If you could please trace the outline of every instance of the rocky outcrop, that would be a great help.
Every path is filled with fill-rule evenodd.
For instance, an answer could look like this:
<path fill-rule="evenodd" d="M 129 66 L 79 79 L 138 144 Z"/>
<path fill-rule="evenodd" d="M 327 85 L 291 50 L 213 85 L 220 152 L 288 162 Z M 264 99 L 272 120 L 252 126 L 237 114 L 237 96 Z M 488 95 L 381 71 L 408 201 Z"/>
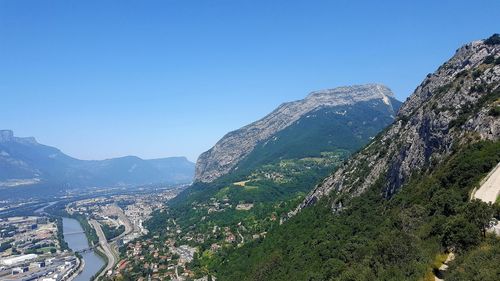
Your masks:
<path fill-rule="evenodd" d="M 307 114 L 320 108 L 348 105 L 373 100 L 382 100 L 387 107 L 388 111 L 395 115 L 395 108 L 392 103 L 395 101 L 392 92 L 386 86 L 375 84 L 363 85 L 344 87 L 313 92 L 304 99 L 283 104 L 271 113 L 262 119 L 235 131 L 229 133 L 216 143 L 214 147 L 201 155 L 198 159 L 196 166 L 195 181 L 211 182 L 219 177 L 228 173 L 237 166 L 237 164 L 251 152 L 259 142 L 266 141 L 278 132 L 286 128 Z"/>
<path fill-rule="evenodd" d="M 15 142 L 27 144 L 37 144 L 37 142 L 35 138 L 33 137 L 15 137 L 13 131 L 11 130 L 0 130 L 0 143 L 9 142 Z"/>
<path fill-rule="evenodd" d="M 9 130 L 0 130 L 0 142 L 5 142 L 12 141 L 14 137 L 13 131 Z"/>
<path fill-rule="evenodd" d="M 434 74 L 429 74 L 422 83 L 401 107 L 394 123 L 382 134 L 364 149 L 355 155 L 344 165 L 314 189 L 291 215 L 303 208 L 334 192 L 349 196 L 357 196 L 381 178 L 384 195 L 389 198 L 406 183 L 413 173 L 431 168 L 436 163 L 451 153 L 452 149 L 458 144 L 481 139 L 496 140 L 500 139 L 500 119 L 498 113 L 500 102 L 500 58 L 500 45 L 489 43 L 494 41 L 476 41 L 461 47 L 451 59 L 440 67 Z M 332 203 L 334 210 L 342 206 L 341 199 L 335 199 Z"/>

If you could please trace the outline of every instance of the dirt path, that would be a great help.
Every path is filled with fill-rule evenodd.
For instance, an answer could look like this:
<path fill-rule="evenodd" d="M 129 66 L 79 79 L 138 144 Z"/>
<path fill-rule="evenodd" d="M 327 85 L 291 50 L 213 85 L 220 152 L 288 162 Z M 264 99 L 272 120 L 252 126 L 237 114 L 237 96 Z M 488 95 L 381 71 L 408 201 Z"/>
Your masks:
<path fill-rule="evenodd" d="M 449 253 L 446 259 L 442 265 L 440 266 L 439 270 L 441 273 L 441 274 L 449 268 L 448 264 L 455 259 L 455 254 L 453 253 Z M 445 279 L 442 279 L 434 275 L 435 281 L 442 281 Z"/>
<path fill-rule="evenodd" d="M 488 175 L 481 185 L 479 189 L 474 193 L 473 198 L 479 199 L 485 202 L 490 203 L 494 203 L 496 200 L 500 192 L 500 162 Z"/>

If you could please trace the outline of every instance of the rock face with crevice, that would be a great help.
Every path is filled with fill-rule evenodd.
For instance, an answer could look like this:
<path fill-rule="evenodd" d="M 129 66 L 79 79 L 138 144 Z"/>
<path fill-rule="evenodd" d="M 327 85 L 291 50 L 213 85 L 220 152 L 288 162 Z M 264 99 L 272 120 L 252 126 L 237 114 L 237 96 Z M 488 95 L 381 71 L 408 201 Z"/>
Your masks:
<path fill-rule="evenodd" d="M 381 134 L 371 143 L 315 188 L 291 215 L 327 196 L 333 192 L 350 196 L 357 196 L 380 179 L 382 183 L 384 195 L 389 198 L 400 189 L 415 172 L 427 170 L 451 153 L 456 145 L 481 140 L 498 140 L 500 136 L 500 120 L 498 116 L 500 111 L 500 45 L 498 41 L 498 35 L 494 35 L 491 39 L 472 42 L 458 49 L 455 55 L 434 73 L 427 76 L 422 83 L 401 107 L 394 123 Z M 342 208 L 341 200 L 336 199 L 331 203 L 334 210 Z"/>
<path fill-rule="evenodd" d="M 216 143 L 214 147 L 202 154 L 198 159 L 196 166 L 195 181 L 210 182 L 228 173 L 237 167 L 238 163 L 252 152 L 257 145 L 270 139 L 279 132 L 292 125 L 305 116 L 320 109 L 338 107 L 357 104 L 357 103 L 373 101 L 380 101 L 385 107 L 386 112 L 394 118 L 400 102 L 394 99 L 393 95 L 389 88 L 378 84 L 363 85 L 351 86 L 312 92 L 305 99 L 283 104 L 264 118 L 235 131 L 229 133 Z"/>

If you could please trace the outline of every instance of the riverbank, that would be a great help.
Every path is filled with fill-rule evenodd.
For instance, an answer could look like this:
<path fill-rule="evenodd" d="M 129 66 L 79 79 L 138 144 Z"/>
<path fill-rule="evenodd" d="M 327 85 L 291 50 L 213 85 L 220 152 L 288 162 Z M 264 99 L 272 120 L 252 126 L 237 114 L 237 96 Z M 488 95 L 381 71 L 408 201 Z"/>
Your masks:
<path fill-rule="evenodd" d="M 84 267 L 85 267 L 85 261 L 81 256 L 77 255 L 78 265 L 77 264 L 77 269 L 69 276 L 68 276 L 66 280 L 68 281 L 72 281 L 82 272 Z"/>
<path fill-rule="evenodd" d="M 85 281 L 94 280 L 97 275 L 103 270 L 107 263 L 106 257 L 102 256 L 97 249 L 93 248 L 93 244 L 89 241 L 88 228 L 85 230 L 80 221 L 74 218 L 62 217 L 63 223 L 64 233 L 69 233 L 69 235 L 64 235 L 64 239 L 68 244 L 69 248 L 78 256 L 81 261 L 79 269 L 73 274 L 69 280 L 80 281 Z"/>

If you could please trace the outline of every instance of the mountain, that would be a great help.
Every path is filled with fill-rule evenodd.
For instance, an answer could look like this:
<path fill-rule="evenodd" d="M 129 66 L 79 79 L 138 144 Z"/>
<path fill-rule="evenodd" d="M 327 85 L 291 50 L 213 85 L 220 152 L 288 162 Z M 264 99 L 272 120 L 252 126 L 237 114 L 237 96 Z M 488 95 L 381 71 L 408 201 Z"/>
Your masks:
<path fill-rule="evenodd" d="M 79 166 L 97 178 L 103 179 L 113 185 L 137 185 L 155 183 L 191 183 L 194 170 L 194 163 L 190 162 L 184 157 L 174 157 L 146 160 L 140 158 L 135 156 L 128 156 L 124 157 L 95 161 L 86 161 Z"/>
<path fill-rule="evenodd" d="M 8 130 L 0 130 L 0 180 L 3 186 L 12 186 L 39 183 L 43 178 L 53 180 L 57 179 L 66 180 L 73 175 L 74 170 L 72 166 L 78 165 L 79 161 L 66 155 L 59 150 L 55 148 L 37 143 L 33 137 L 25 138 L 15 137 L 12 131 Z"/>
<path fill-rule="evenodd" d="M 222 138 L 212 149 L 200 156 L 197 165 L 198 178 L 195 183 L 167 203 L 168 207 L 165 211 L 155 213 L 145 224 L 159 244 L 166 237 L 173 237 L 181 244 L 196 245 L 202 255 L 197 266 L 193 265 L 193 271 L 203 271 L 208 265 L 217 262 L 208 260 L 216 256 L 211 253 L 213 245 L 229 250 L 241 246 L 245 242 L 264 236 L 267 231 L 277 227 L 319 181 L 329 175 L 351 155 L 371 141 L 377 134 L 394 121 L 395 115 L 401 103 L 395 99 L 387 87 L 375 84 L 369 84 L 324 90 L 311 93 L 303 100 L 283 104 L 264 118 L 229 134 Z M 135 271 L 129 278 L 133 280 L 141 275 Z M 130 261 L 135 265 L 142 266 L 140 262 Z M 236 241 L 232 235 L 238 235 Z"/>
<path fill-rule="evenodd" d="M 132 156 L 95 161 L 80 160 L 70 157 L 56 148 L 40 144 L 33 138 L 17 138 L 11 130 L 0 130 L 0 187 L 6 188 L 44 184 L 51 184 L 69 187 L 114 186 L 140 185 L 156 183 L 190 183 L 194 172 L 194 164 L 183 157 L 177 157 L 147 160 Z"/>
<path fill-rule="evenodd" d="M 428 75 L 422 83 L 401 107 L 395 123 L 366 148 L 354 157 L 343 167 L 317 187 L 305 200 L 301 208 L 315 202 L 323 196 L 335 190 L 358 195 L 382 177 L 385 197 L 389 197 L 396 193 L 410 178 L 414 172 L 430 170 L 433 164 L 450 155 L 457 145 L 469 142 L 474 138 L 485 140 L 497 140 L 500 136 L 500 120 L 498 116 L 498 100 L 500 96 L 498 85 L 500 73 L 498 62 L 494 58 L 498 56 L 499 48 L 498 44 L 488 44 L 483 41 L 476 41 L 459 48 L 455 55 L 434 73 Z M 354 178 L 348 171 L 364 171 Z"/>
<path fill-rule="evenodd" d="M 375 84 L 369 84 L 324 90 L 311 93 L 305 99 L 283 104 L 264 118 L 235 131 L 229 133 L 216 143 L 214 147 L 199 156 L 196 166 L 195 181 L 210 182 L 235 170 L 248 168 L 274 161 L 281 158 L 294 158 L 318 155 L 322 151 L 334 149 L 353 150 L 368 142 L 370 138 L 393 120 L 400 104 L 393 96 L 392 92 L 386 86 Z M 308 147 L 306 143 L 315 144 Z"/>
<path fill-rule="evenodd" d="M 498 202 L 493 205 L 471 199 L 475 189 L 500 160 L 500 36 L 496 34 L 486 40 L 474 41 L 458 49 L 453 57 L 425 78 L 400 109 L 394 123 L 377 136 L 374 140 L 316 186 L 290 215 L 287 221 L 267 234 L 265 239 L 257 239 L 233 251 L 224 252 L 201 264 L 220 280 L 433 280 L 438 277 L 448 280 L 498 280 L 499 274 L 500 238 L 485 234 L 492 217 L 500 218 L 500 206 Z M 457 258 L 449 263 L 448 271 L 440 269 L 450 252 Z"/>

